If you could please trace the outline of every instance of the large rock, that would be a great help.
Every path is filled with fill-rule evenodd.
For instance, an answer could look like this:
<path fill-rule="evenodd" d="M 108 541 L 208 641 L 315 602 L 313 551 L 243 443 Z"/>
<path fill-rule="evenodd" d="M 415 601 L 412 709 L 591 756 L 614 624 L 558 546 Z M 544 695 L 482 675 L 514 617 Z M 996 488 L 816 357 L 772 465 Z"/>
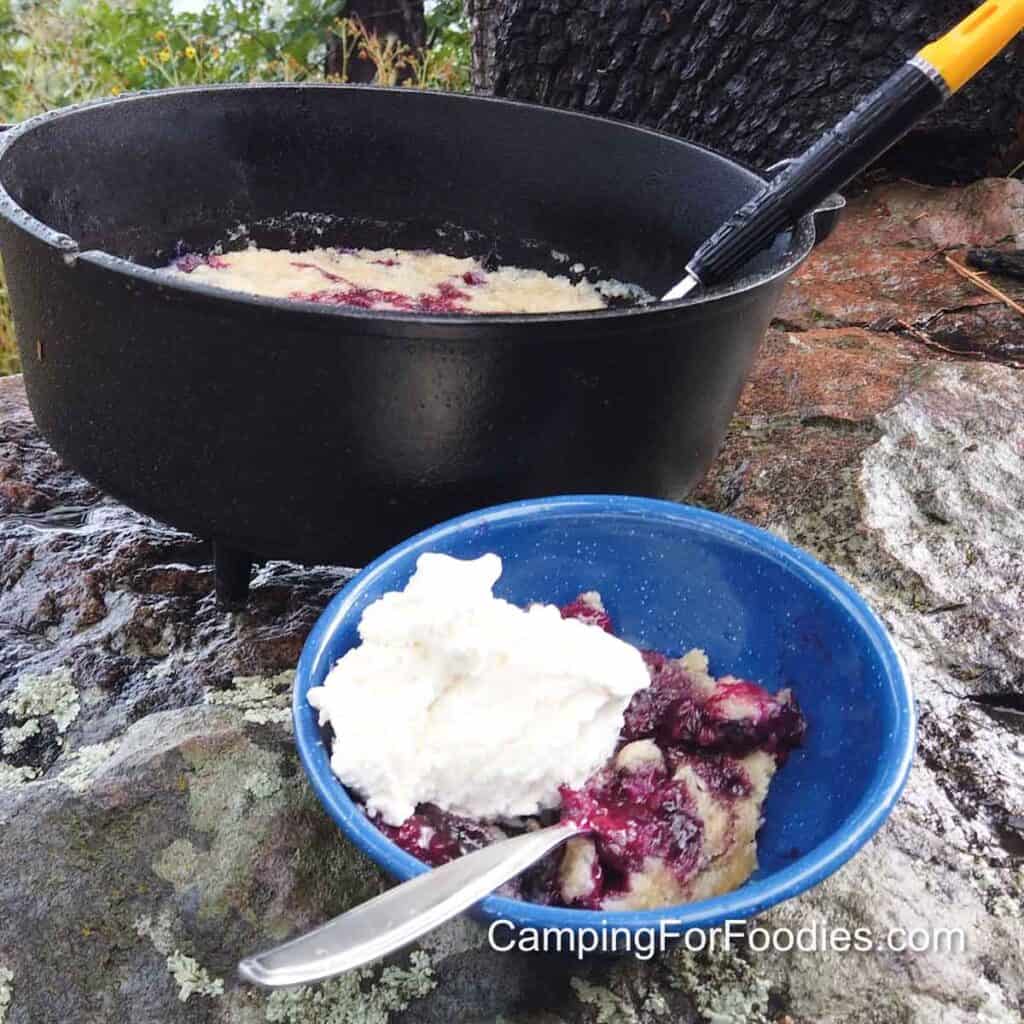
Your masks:
<path fill-rule="evenodd" d="M 913 678 L 920 710 L 919 754 L 904 797 L 884 829 L 849 865 L 820 886 L 751 922 L 765 928 L 864 927 L 882 942 L 890 928 L 963 929 L 963 951 L 771 952 L 750 947 L 699 955 L 678 948 L 652 960 L 587 960 L 491 951 L 479 924 L 459 919 L 389 963 L 315 987 L 271 995 L 239 985 L 233 967 L 241 956 L 352 906 L 388 883 L 341 837 L 313 799 L 293 753 L 287 707 L 292 668 L 310 624 L 350 571 L 270 565 L 259 573 L 246 611 L 218 611 L 204 545 L 115 504 L 61 466 L 33 428 L 18 378 L 0 381 L 0 1017 L 2 1024 L 170 1022 L 326 1024 L 466 1020 L 840 1024 L 951 1024 L 1019 1022 L 1024 1004 L 1024 784 L 1024 618 L 1024 389 L 999 324 L 1003 306 L 967 285 L 935 256 L 981 195 L 988 211 L 972 242 L 995 244 L 1020 210 L 1006 186 L 988 182 L 970 194 L 894 187 L 865 196 L 789 291 L 716 465 L 697 497 L 702 503 L 774 529 L 835 567 L 861 590 L 885 619 Z M 934 344 L 936 324 L 967 308 L 991 327 L 966 360 Z"/>

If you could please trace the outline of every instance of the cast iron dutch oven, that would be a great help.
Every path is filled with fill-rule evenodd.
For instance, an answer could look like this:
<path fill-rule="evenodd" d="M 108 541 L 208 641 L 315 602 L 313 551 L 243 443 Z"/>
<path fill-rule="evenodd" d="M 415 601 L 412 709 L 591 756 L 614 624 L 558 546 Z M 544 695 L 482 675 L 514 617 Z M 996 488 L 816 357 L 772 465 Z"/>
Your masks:
<path fill-rule="evenodd" d="M 725 286 L 681 302 L 571 314 L 457 316 L 375 312 L 229 294 L 155 271 L 183 251 L 254 242 L 299 248 L 327 244 L 429 248 L 565 273 L 566 257 L 584 263 L 591 275 L 638 283 L 658 295 L 677 280 L 696 246 L 765 184 L 757 174 L 714 152 L 663 134 L 594 117 L 488 98 L 369 87 L 277 85 L 185 89 L 121 97 L 41 116 L 0 135 L 0 240 L 31 410 L 45 437 L 68 463 L 121 502 L 215 543 L 222 597 L 245 588 L 251 557 L 359 565 L 416 530 L 467 510 L 513 499 L 569 492 L 613 492 L 681 499 L 696 484 L 718 449 L 784 282 L 811 250 L 815 226 L 807 217 Z"/>

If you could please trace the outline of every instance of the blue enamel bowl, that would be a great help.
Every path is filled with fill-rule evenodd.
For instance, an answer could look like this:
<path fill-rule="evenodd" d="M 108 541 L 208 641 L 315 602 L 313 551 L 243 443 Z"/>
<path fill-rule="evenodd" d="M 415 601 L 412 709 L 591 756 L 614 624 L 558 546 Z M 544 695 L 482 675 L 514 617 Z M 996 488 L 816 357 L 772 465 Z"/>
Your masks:
<path fill-rule="evenodd" d="M 879 829 L 899 797 L 913 759 L 915 719 L 912 693 L 886 631 L 862 599 L 831 570 L 771 534 L 727 517 L 667 502 L 624 496 L 567 496 L 509 503 L 468 514 L 433 527 L 392 548 L 357 575 L 327 607 L 306 642 L 298 667 L 293 708 L 296 740 L 303 766 L 320 801 L 347 837 L 387 872 L 403 880 L 429 869 L 377 831 L 329 770 L 329 734 L 306 699 L 308 689 L 321 683 L 337 659 L 358 642 L 357 626 L 364 608 L 386 592 L 404 587 L 420 554 L 431 550 L 465 558 L 496 551 L 505 565 L 495 593 L 522 606 L 535 601 L 564 604 L 585 590 L 599 590 L 621 637 L 634 644 L 676 655 L 698 646 L 708 653 L 713 674 L 732 674 L 757 680 L 772 690 L 792 686 L 809 722 L 806 742 L 775 776 L 758 841 L 759 868 L 741 888 L 713 899 L 647 911 L 613 913 L 548 907 L 492 895 L 476 906 L 479 916 L 520 927 L 649 930 L 667 923 L 684 930 L 750 917 L 813 886 L 838 869 Z"/>

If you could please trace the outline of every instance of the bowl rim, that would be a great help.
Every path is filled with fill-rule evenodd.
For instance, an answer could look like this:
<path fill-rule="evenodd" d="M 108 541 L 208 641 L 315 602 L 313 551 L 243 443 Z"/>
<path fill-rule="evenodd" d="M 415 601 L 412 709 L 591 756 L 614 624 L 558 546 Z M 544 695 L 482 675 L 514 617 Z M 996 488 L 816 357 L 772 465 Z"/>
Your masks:
<path fill-rule="evenodd" d="M 339 318 L 362 322 L 360 326 L 411 324 L 447 328 L 461 333 L 476 324 L 528 328 L 550 323 L 578 324 L 605 321 L 633 326 L 638 317 L 643 323 L 691 307 L 709 307 L 734 297 L 747 296 L 760 287 L 786 279 L 806 260 L 815 244 L 814 213 L 806 213 L 791 227 L 792 237 L 789 250 L 767 269 L 668 302 L 656 301 L 647 305 L 545 313 L 487 313 L 468 315 L 361 309 L 251 294 L 166 275 L 158 268 L 151 268 L 99 249 L 82 250 L 77 241 L 32 216 L 17 203 L 0 180 L 0 218 L 38 241 L 58 250 L 71 265 L 79 260 L 124 277 L 138 285 L 208 301 L 226 309 L 229 303 L 258 310 L 275 310 L 322 318 L 329 323 Z M 358 83 L 319 83 L 259 82 L 208 84 L 133 91 L 84 101 L 38 114 L 0 131 L 0 170 L 6 152 L 38 127 L 91 110 L 135 103 L 156 102 L 178 95 L 265 91 L 341 91 L 347 93 L 371 92 L 410 97 L 429 97 L 428 102 L 487 103 L 497 111 L 506 108 L 528 108 L 543 112 L 545 116 L 581 119 L 603 124 L 620 133 L 655 137 L 724 159 L 767 186 L 764 176 L 745 163 L 700 143 L 641 125 L 569 109 L 487 95 L 397 88 Z"/>
<path fill-rule="evenodd" d="M 403 881 L 431 869 L 395 845 L 372 824 L 330 770 L 328 752 L 321 740 L 316 712 L 306 698 L 312 674 L 329 641 L 365 588 L 391 569 L 395 561 L 432 540 L 446 538 L 481 525 L 554 513 L 611 514 L 680 523 L 698 532 L 761 552 L 823 590 L 843 607 L 865 635 L 879 659 L 892 694 L 896 718 L 883 741 L 883 752 L 869 787 L 838 829 L 790 865 L 720 896 L 691 903 L 638 911 L 600 911 L 546 906 L 490 895 L 475 906 L 474 911 L 493 921 L 507 921 L 517 928 L 625 929 L 632 933 L 661 928 L 664 923 L 680 929 L 709 927 L 730 920 L 743 920 L 807 890 L 844 865 L 881 827 L 901 795 L 913 760 L 916 735 L 915 700 L 900 658 L 879 618 L 849 584 L 813 557 L 767 531 L 727 516 L 670 501 L 621 495 L 566 495 L 510 502 L 467 513 L 423 530 L 385 552 L 352 578 L 324 609 L 303 647 L 296 674 L 292 705 L 295 739 L 303 768 L 319 801 L 347 838 L 392 876 Z"/>

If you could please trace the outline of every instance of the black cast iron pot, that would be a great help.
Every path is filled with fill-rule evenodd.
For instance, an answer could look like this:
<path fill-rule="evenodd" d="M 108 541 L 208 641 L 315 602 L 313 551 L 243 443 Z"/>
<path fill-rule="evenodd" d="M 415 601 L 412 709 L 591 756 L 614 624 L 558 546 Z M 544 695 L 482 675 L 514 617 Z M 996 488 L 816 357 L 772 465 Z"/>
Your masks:
<path fill-rule="evenodd" d="M 30 404 L 41 431 L 68 463 L 109 493 L 136 509 L 215 542 L 222 597 L 244 593 L 251 557 L 359 565 L 406 535 L 448 516 L 502 500 L 569 492 L 618 492 L 681 499 L 699 480 L 717 451 L 784 281 L 811 250 L 815 228 L 808 217 L 726 287 L 679 303 L 561 315 L 467 316 L 380 313 L 242 296 L 163 276 L 154 271 L 181 252 L 228 240 L 300 247 L 322 244 L 423 247 L 565 273 L 564 253 L 600 275 L 638 283 L 657 295 L 676 281 L 696 245 L 764 183 L 756 174 L 717 154 L 668 136 L 606 120 L 518 103 L 399 89 L 282 85 L 188 89 L 122 97 L 42 116 L 0 135 L 0 239 Z"/>

